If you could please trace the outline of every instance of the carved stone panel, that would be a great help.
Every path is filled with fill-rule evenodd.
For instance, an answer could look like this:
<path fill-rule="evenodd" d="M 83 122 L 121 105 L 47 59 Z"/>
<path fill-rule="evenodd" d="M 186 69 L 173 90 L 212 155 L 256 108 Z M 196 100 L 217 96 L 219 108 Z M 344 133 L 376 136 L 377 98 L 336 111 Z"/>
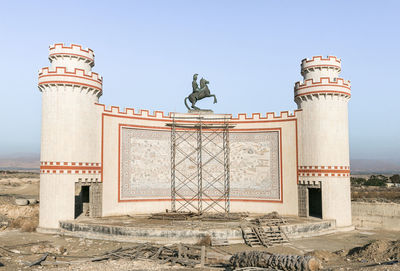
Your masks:
<path fill-rule="evenodd" d="M 231 198 L 255 199 L 270 200 L 279 200 L 281 187 L 280 181 L 279 144 L 279 132 L 275 131 L 267 131 L 269 132 L 245 133 L 230 133 L 231 186 Z"/>
<path fill-rule="evenodd" d="M 170 131 L 144 130 L 133 128 L 122 128 L 121 139 L 121 175 L 120 190 L 121 200 L 140 199 L 171 199 L 171 152 Z M 230 159 L 231 163 L 230 170 L 230 199 L 280 200 L 281 191 L 279 145 L 279 131 L 263 131 L 261 132 L 234 132 L 230 133 Z M 219 194 L 211 189 L 207 191 L 210 196 Z M 220 165 L 210 163 L 209 168 L 216 168 Z M 189 164 L 188 170 L 196 166 Z M 209 145 L 210 150 L 214 146 Z"/>

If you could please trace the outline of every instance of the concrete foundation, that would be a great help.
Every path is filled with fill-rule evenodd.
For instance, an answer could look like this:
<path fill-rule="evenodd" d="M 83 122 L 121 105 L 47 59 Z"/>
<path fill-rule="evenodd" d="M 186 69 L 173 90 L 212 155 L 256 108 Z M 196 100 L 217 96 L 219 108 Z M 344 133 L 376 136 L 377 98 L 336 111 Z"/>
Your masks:
<path fill-rule="evenodd" d="M 60 228 L 61 233 L 72 236 L 87 238 L 124 241 L 127 242 L 149 242 L 162 244 L 181 243 L 195 244 L 204 237 L 209 236 L 213 239 L 222 240 L 228 244 L 233 244 L 244 243 L 240 226 L 244 221 L 213 222 L 205 221 L 185 221 L 153 220 L 143 216 L 127 217 L 114 217 L 94 219 L 87 219 L 71 221 L 60 221 Z M 289 224 L 281 226 L 282 231 L 286 234 L 289 239 L 294 239 L 321 235 L 335 232 L 336 225 L 334 220 L 307 219 L 295 218 L 289 218 Z"/>

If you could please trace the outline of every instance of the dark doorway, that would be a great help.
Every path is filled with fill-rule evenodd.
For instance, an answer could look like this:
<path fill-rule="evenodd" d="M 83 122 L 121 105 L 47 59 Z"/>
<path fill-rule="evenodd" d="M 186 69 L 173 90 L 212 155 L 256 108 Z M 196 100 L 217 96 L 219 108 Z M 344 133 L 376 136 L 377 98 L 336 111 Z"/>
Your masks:
<path fill-rule="evenodd" d="M 308 189 L 309 199 L 309 216 L 315 217 L 322 218 L 322 208 L 321 189 L 319 188 L 310 188 Z"/>
<path fill-rule="evenodd" d="M 75 202 L 75 218 L 76 218 L 83 214 L 85 216 L 89 216 L 90 193 L 90 186 L 86 185 L 84 186 L 80 186 L 80 185 L 76 187 Z"/>
<path fill-rule="evenodd" d="M 81 195 L 82 199 L 82 203 L 89 203 L 89 186 L 82 186 Z"/>

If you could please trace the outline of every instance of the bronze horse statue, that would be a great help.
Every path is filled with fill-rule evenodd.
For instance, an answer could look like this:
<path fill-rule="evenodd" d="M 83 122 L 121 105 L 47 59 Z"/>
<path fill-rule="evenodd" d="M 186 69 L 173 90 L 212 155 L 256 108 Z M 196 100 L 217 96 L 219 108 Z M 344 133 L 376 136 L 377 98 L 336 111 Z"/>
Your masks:
<path fill-rule="evenodd" d="M 193 86 L 193 91 L 189 96 L 184 99 L 184 102 L 189 111 L 191 108 L 197 110 L 201 110 L 201 109 L 195 106 L 195 105 L 197 101 L 207 97 L 214 97 L 214 104 L 218 102 L 215 95 L 210 93 L 210 91 L 208 87 L 209 81 L 203 78 L 200 79 L 200 88 L 198 88 L 197 81 L 197 75 L 196 73 L 193 77 L 192 88 Z M 187 102 L 188 98 L 192 104 L 190 109 L 187 103 Z"/>

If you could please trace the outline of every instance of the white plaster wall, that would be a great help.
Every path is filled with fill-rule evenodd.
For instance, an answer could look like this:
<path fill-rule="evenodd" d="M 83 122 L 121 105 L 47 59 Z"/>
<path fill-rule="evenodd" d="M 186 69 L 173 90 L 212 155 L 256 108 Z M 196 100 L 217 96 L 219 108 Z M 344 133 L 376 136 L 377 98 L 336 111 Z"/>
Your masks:
<path fill-rule="evenodd" d="M 40 179 L 40 206 L 39 227 L 44 228 L 59 228 L 59 220 L 69 220 L 74 219 L 74 192 L 75 186 L 74 181 L 71 177 L 71 175 L 59 174 L 41 174 Z"/>
<path fill-rule="evenodd" d="M 339 77 L 339 73 L 337 69 L 328 67 L 322 67 L 320 68 L 316 68 L 311 72 L 307 71 L 307 70 L 303 72 L 304 76 L 304 80 L 311 79 L 318 82 L 321 77 L 328 77 L 332 79 L 335 78 Z"/>
<path fill-rule="evenodd" d="M 303 109 L 300 119 L 300 165 L 309 166 L 349 166 L 349 152 L 348 129 L 347 104 L 347 99 L 338 96 L 326 95 L 319 95 L 318 97 L 314 97 L 312 101 L 303 102 L 301 108 Z M 321 176 L 319 177 L 306 177 L 307 180 L 321 182 L 322 204 L 322 211 L 323 219 L 335 219 L 338 227 L 348 226 L 352 224 L 351 217 L 350 177 L 341 177 Z"/>
<path fill-rule="evenodd" d="M 130 118 L 126 115 L 118 114 L 118 109 L 114 109 L 113 117 L 108 116 L 104 116 L 104 123 L 103 170 L 103 216 L 119 215 L 144 213 L 155 212 L 162 212 L 167 209 L 171 210 L 171 204 L 170 200 L 139 201 L 121 202 L 118 201 L 118 176 L 119 172 L 118 161 L 118 134 L 119 124 L 131 124 L 152 127 L 165 127 L 166 121 L 154 121 L 141 119 L 140 117 Z M 280 122 L 278 118 L 271 122 L 243 122 L 236 124 L 236 129 L 273 128 L 282 128 L 282 144 L 283 188 L 283 203 L 271 202 L 231 201 L 231 211 L 236 212 L 245 211 L 257 213 L 265 213 L 273 211 L 277 211 L 282 214 L 289 215 L 298 215 L 297 174 L 297 165 L 296 161 L 297 157 L 296 146 L 296 128 L 295 121 L 284 121 Z M 117 116 L 125 116 L 123 118 Z M 112 114 L 107 112 L 105 114 Z"/>
<path fill-rule="evenodd" d="M 96 112 L 94 103 L 98 101 L 98 98 L 80 87 L 66 86 L 56 86 L 50 88 L 46 87 L 42 92 L 42 134 L 41 161 L 91 162 L 99 162 L 100 155 L 99 136 L 97 124 L 98 115 Z"/>
<path fill-rule="evenodd" d="M 46 162 L 95 162 L 100 163 L 100 135 L 98 123 L 99 116 L 96 112 L 94 103 L 98 101 L 97 97 L 79 87 L 67 86 L 54 86 L 50 88 L 46 86 L 42 92 L 42 123 L 41 146 L 41 161 Z M 42 173 L 40 184 L 40 217 L 39 226 L 43 228 L 57 228 L 59 220 L 74 219 L 74 193 L 75 188 L 74 184 L 80 178 L 86 179 L 88 175 L 76 174 L 66 174 Z"/>
<path fill-rule="evenodd" d="M 91 67 L 90 62 L 87 62 L 83 61 L 77 57 L 62 56 L 54 57 L 54 55 L 51 59 L 51 68 L 53 69 L 56 67 L 66 67 L 68 72 L 69 71 L 74 71 L 75 69 L 76 68 L 85 70 L 85 72 L 89 72 L 91 71 Z"/>
<path fill-rule="evenodd" d="M 323 178 L 321 183 L 322 203 L 322 209 L 323 219 L 335 219 L 338 227 L 348 226 L 352 224 L 351 207 L 350 181 L 349 177 L 330 177 L 328 178 Z"/>
<path fill-rule="evenodd" d="M 300 148 L 303 155 L 300 155 L 301 165 L 320 166 L 349 166 L 349 150 L 348 127 L 348 98 L 336 95 L 314 95 L 311 100 L 304 101 L 299 105 L 302 110 L 300 121 L 300 135 L 301 139 L 300 144 Z"/>

